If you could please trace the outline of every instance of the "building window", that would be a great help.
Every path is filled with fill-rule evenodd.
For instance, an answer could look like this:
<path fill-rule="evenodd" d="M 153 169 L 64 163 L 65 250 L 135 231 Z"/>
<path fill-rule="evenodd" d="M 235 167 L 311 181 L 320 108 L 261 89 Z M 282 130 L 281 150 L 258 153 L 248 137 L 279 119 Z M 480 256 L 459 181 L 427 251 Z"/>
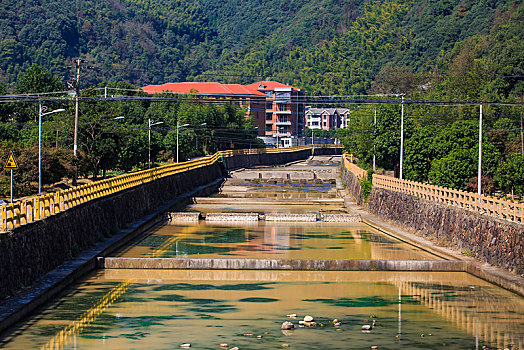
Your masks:
<path fill-rule="evenodd" d="M 275 93 L 275 98 L 278 99 L 290 99 L 291 97 L 291 96 L 290 92 L 282 92 L 278 91 L 276 92 Z"/>
<path fill-rule="evenodd" d="M 273 116 L 272 113 L 266 113 L 266 120 L 272 120 L 273 119 L 272 116 Z"/>
<path fill-rule="evenodd" d="M 289 111 L 289 107 L 288 104 L 284 103 L 278 103 L 277 106 L 277 111 L 282 111 L 280 112 Z"/>
<path fill-rule="evenodd" d="M 266 125 L 265 130 L 267 132 L 271 132 L 272 130 L 272 126 L 270 125 Z"/>
<path fill-rule="evenodd" d="M 266 109 L 272 109 L 273 105 L 271 102 L 267 102 L 269 103 L 266 103 Z"/>

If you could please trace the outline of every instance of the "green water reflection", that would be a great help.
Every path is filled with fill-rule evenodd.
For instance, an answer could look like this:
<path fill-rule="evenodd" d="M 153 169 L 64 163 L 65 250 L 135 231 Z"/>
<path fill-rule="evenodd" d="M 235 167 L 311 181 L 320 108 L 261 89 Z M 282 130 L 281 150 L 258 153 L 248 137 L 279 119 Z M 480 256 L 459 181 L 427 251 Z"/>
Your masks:
<path fill-rule="evenodd" d="M 53 345 L 58 348 L 93 349 L 173 349 L 184 343 L 191 343 L 193 349 L 218 349 L 221 342 L 244 349 L 279 348 L 284 344 L 301 349 L 365 349 L 375 345 L 380 349 L 472 349 L 476 347 L 522 348 L 524 332 L 524 306 L 523 299 L 464 273 L 317 272 L 295 271 L 180 271 L 106 270 L 97 272 L 76 285 L 67 295 L 51 303 L 44 311 L 11 332 L 0 344 L 9 349 L 34 348 Z M 297 322 L 306 315 L 312 315 L 318 324 L 316 328 L 299 328 Z M 362 332 L 360 326 L 371 323 L 373 314 L 377 326 L 369 333 Z M 293 322 L 297 328 L 290 331 L 280 331 L 280 325 L 287 320 Z M 73 325 L 80 325 L 77 330 L 64 337 L 63 330 Z M 115 298 L 107 298 L 123 286 L 126 290 Z M 333 325 L 334 317 L 342 322 L 339 328 Z M 297 314 L 297 319 L 287 318 L 287 314 Z M 90 314 L 97 316 L 85 319 Z"/>
<path fill-rule="evenodd" d="M 214 258 L 218 257 L 241 258 L 253 258 L 340 259 L 366 259 L 421 260 L 438 258 L 418 248 L 404 243 L 362 224 L 343 225 L 326 223 L 279 223 L 257 222 L 239 227 L 231 226 L 213 225 L 202 222 L 194 225 L 166 225 L 158 227 L 146 237 L 130 245 L 117 255 L 127 257 L 189 257 Z"/>

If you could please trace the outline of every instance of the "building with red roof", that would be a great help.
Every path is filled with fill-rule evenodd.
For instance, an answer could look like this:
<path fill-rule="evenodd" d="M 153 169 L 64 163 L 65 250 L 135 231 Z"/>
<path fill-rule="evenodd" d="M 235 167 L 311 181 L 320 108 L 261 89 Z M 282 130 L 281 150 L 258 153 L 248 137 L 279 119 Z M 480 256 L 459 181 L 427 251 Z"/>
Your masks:
<path fill-rule="evenodd" d="M 167 83 L 160 85 L 148 85 L 141 89 L 148 94 L 159 94 L 165 92 L 193 95 L 210 98 L 225 99 L 232 99 L 239 103 L 242 107 L 247 109 L 246 116 L 253 116 L 254 125 L 258 128 L 258 136 L 277 137 L 281 138 L 302 136 L 304 131 L 304 103 L 305 91 L 274 81 L 263 81 L 249 85 L 231 84 L 223 84 L 216 82 L 191 82 Z"/>
<path fill-rule="evenodd" d="M 286 142 L 291 142 L 290 138 L 303 136 L 305 122 L 304 113 L 305 91 L 276 81 L 263 81 L 247 85 L 247 87 L 258 90 L 266 95 L 265 120 L 265 136 L 280 137 L 279 143 L 285 143 L 282 145 L 287 146 Z"/>

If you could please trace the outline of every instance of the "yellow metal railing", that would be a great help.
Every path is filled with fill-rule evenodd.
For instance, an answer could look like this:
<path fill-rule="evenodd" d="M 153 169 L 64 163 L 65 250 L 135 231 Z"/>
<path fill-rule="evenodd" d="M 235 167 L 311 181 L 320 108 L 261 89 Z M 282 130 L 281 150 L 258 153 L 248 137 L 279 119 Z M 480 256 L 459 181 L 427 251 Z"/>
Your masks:
<path fill-rule="evenodd" d="M 343 156 L 343 164 L 346 169 L 351 172 L 359 179 L 367 179 L 368 173 L 367 171 L 362 169 L 355 164 L 353 162 L 353 156 L 350 154 L 345 153 Z"/>
<path fill-rule="evenodd" d="M 373 174 L 373 187 L 380 188 L 407 194 L 428 200 L 471 211 L 505 220 L 524 224 L 524 203 L 518 203 L 510 201 L 463 191 L 432 185 L 415 182 L 382 175 Z"/>
<path fill-rule="evenodd" d="M 99 198 L 164 177 L 213 164 L 222 157 L 230 157 L 238 155 L 291 152 L 313 148 L 309 145 L 295 147 L 272 149 L 248 149 L 220 151 L 210 156 L 179 163 L 171 164 L 119 176 L 61 191 L 15 202 L 1 207 L 1 230 L 5 231 L 63 211 L 91 200 Z M 318 148 L 328 148 L 337 147 L 337 145 L 314 145 Z"/>

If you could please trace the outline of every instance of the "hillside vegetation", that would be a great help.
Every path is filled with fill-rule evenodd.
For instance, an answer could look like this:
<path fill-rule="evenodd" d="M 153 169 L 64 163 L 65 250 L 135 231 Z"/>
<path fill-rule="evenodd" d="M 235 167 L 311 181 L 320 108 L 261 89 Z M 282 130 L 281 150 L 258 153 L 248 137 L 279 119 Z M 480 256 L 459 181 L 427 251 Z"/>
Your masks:
<path fill-rule="evenodd" d="M 456 61 L 468 57 L 488 60 L 494 63 L 493 72 L 498 75 L 518 75 L 523 73 L 523 4 L 514 0 L 427 0 L 423 1 L 323 0 L 278 0 L 261 2 L 254 0 L 173 0 L 169 1 L 147 0 L 111 0 L 107 1 L 79 0 L 73 2 L 62 0 L 5 0 L 0 3 L 0 81 L 12 85 L 23 71 L 35 63 L 48 69 L 55 75 L 66 78 L 71 73 L 66 67 L 73 57 L 88 58 L 96 69 L 87 73 L 87 83 L 122 80 L 141 86 L 145 84 L 195 80 L 248 83 L 267 78 L 293 84 L 314 93 L 348 94 L 369 92 L 380 73 L 392 67 L 401 68 L 408 73 L 421 73 L 426 75 L 463 73 L 464 67 L 457 67 Z M 510 81 L 506 93 L 522 94 L 523 84 Z"/>
<path fill-rule="evenodd" d="M 276 80 L 307 90 L 309 96 L 381 94 L 406 94 L 405 123 L 404 175 L 407 179 L 474 191 L 477 181 L 479 100 L 521 99 L 524 95 L 524 2 L 516 0 L 422 0 L 418 1 L 338 0 L 275 0 L 262 2 L 254 0 L 75 0 L 3 0 L 0 4 L 0 94 L 63 91 L 72 74 L 71 61 L 77 57 L 87 59 L 94 69 L 82 71 L 81 85 L 84 96 L 97 96 L 94 86 L 130 89 L 150 84 L 183 81 L 216 81 L 226 83 L 249 83 L 265 79 Z M 48 102 L 48 108 L 66 108 L 68 112 L 50 117 L 44 123 L 45 185 L 70 175 L 74 169 L 95 176 L 107 170 L 127 171 L 148 166 L 148 120 L 165 123 L 151 137 L 152 160 L 176 160 L 176 124 L 191 124 L 181 134 L 180 159 L 206 154 L 217 149 L 258 147 L 251 121 L 243 119 L 245 111 L 227 104 L 214 106 L 206 103 L 125 101 L 113 102 L 82 103 L 80 123 L 80 163 L 74 164 L 71 154 L 73 104 Z M 501 191 L 524 196 L 524 158 L 521 132 L 522 100 L 512 105 L 488 104 L 483 109 L 483 158 L 484 192 Z M 348 152 L 354 153 L 363 167 L 371 168 L 374 146 L 378 168 L 398 171 L 400 146 L 400 99 L 397 95 L 391 104 L 333 104 L 327 100 L 314 105 L 348 107 L 353 111 L 349 128 L 337 133 Z M 0 105 L 0 155 L 3 160 L 11 149 L 30 167 L 18 173 L 18 195 L 35 192 L 37 129 L 35 121 L 38 109 L 37 103 L 9 103 Z M 5 195 L 8 187 L 7 172 L 0 179 L 0 195 Z M 460 101 L 457 105 L 420 103 L 415 101 Z M 125 120 L 113 121 L 115 116 L 125 116 Z"/>

